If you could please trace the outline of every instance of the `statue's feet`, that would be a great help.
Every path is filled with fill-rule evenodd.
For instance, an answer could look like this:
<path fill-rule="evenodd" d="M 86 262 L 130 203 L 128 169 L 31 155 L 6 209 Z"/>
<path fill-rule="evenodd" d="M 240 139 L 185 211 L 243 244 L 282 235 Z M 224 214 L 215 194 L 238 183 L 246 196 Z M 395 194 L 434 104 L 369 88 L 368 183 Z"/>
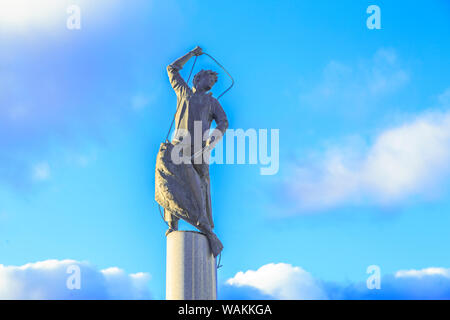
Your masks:
<path fill-rule="evenodd" d="M 178 220 L 174 221 L 173 220 L 168 222 L 168 227 L 169 227 L 167 231 L 165 233 L 166 236 L 172 232 L 175 231 L 179 230 L 178 229 Z"/>
<path fill-rule="evenodd" d="M 211 250 L 214 257 L 216 257 L 220 254 L 223 249 L 223 245 L 216 235 L 214 233 L 210 233 L 209 235 L 208 233 L 208 238 Z"/>
<path fill-rule="evenodd" d="M 166 238 L 171 232 L 175 231 L 177 231 L 171 228 L 168 228 L 165 233 Z"/>

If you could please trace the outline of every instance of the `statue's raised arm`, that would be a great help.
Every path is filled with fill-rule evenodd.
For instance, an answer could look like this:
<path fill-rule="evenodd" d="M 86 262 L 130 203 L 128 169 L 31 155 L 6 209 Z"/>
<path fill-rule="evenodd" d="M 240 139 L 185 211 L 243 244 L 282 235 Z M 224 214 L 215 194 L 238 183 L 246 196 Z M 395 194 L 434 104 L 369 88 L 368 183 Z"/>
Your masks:
<path fill-rule="evenodd" d="M 172 87 L 178 96 L 185 95 L 186 93 L 191 91 L 191 89 L 181 76 L 179 72 L 187 62 L 191 58 L 195 56 L 199 56 L 203 54 L 202 49 L 198 46 L 186 54 L 179 58 L 169 65 L 167 66 L 167 70 L 169 78 L 170 83 Z"/>

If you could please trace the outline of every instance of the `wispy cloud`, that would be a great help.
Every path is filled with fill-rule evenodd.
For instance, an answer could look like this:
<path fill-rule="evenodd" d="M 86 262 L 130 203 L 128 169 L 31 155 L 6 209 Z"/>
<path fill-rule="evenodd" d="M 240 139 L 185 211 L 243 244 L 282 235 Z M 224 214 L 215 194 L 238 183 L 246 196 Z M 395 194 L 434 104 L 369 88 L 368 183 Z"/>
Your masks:
<path fill-rule="evenodd" d="M 439 101 L 441 105 L 446 106 L 450 106 L 450 87 L 443 92 L 443 93 L 438 96 L 438 101 Z"/>
<path fill-rule="evenodd" d="M 450 173 L 450 111 L 429 111 L 416 116 L 416 117 L 397 126 L 385 129 L 376 136 L 372 143 L 336 144 L 329 147 L 322 153 L 311 158 L 309 162 L 294 166 L 292 177 L 288 178 L 286 185 L 286 192 L 298 211 L 305 211 L 323 209 L 346 204 L 371 203 L 388 204 L 397 203 L 413 195 L 428 196 L 431 188 L 438 186 Z M 364 141 L 362 137 L 356 141 Z"/>
<path fill-rule="evenodd" d="M 90 149 L 83 153 L 72 152 L 68 152 L 66 157 L 67 161 L 67 164 L 78 167 L 82 167 L 83 168 L 88 166 L 98 160 L 98 150 L 94 148 L 90 148 Z"/>
<path fill-rule="evenodd" d="M 155 102 L 156 98 L 156 93 L 155 93 L 151 95 L 142 93 L 138 93 L 131 97 L 131 106 L 133 110 L 138 111 L 146 108 L 151 104 Z"/>
<path fill-rule="evenodd" d="M 442 276 L 450 279 L 450 269 L 443 268 L 429 267 L 431 268 L 427 268 L 419 270 L 412 269 L 410 270 L 402 270 L 398 271 L 395 273 L 395 277 L 400 278 L 420 278 L 430 276 Z"/>
<path fill-rule="evenodd" d="M 6 49 L 0 51 L 0 146 L 0 183 L 15 187 L 20 191 L 32 189 L 33 176 L 28 172 L 35 164 L 36 159 L 49 159 L 51 152 L 55 158 L 67 150 L 73 153 L 85 153 L 84 144 L 92 143 L 98 146 L 108 142 L 108 137 L 105 133 L 105 128 L 125 126 L 136 117 L 130 106 L 130 98 L 141 85 L 136 76 L 135 65 L 142 65 L 133 55 L 134 49 L 117 40 L 117 35 L 110 31 L 114 28 L 115 14 L 124 6 L 117 1 L 76 1 L 81 10 L 81 19 L 90 17 L 89 32 L 81 30 L 66 30 L 66 20 L 69 15 L 66 11 L 67 7 L 74 4 L 71 0 L 47 0 L 39 1 L 17 0 L 0 0 L 0 40 Z M 148 101 L 141 98 L 134 101 L 134 107 L 143 109 Z M 111 53 L 111 58 L 117 54 L 123 58 L 120 64 L 104 58 Z M 17 32 L 27 32 L 35 40 L 31 41 L 26 35 L 17 38 Z M 72 46 L 61 45 L 65 40 L 72 41 Z M 59 163 L 55 159 L 52 163 L 56 168 Z M 148 95 L 148 90 L 140 90 Z"/>
<path fill-rule="evenodd" d="M 46 162 L 43 162 L 36 164 L 33 166 L 32 173 L 32 179 L 35 181 L 44 181 L 49 179 L 51 174 L 51 172 L 50 165 Z"/>
<path fill-rule="evenodd" d="M 302 104 L 306 104 L 315 108 L 325 108 L 329 110 L 339 109 L 342 112 L 346 110 L 349 112 L 357 113 L 358 109 L 365 108 L 372 105 L 380 99 L 398 90 L 406 85 L 409 81 L 409 74 L 407 70 L 403 68 L 394 49 L 379 49 L 371 59 L 360 60 L 351 64 L 333 60 L 324 69 L 321 81 L 300 95 Z"/>
<path fill-rule="evenodd" d="M 0 264 L 0 299 L 150 299 L 150 293 L 147 286 L 150 278 L 149 274 L 145 273 L 128 274 L 124 271 L 116 267 L 100 270 L 88 262 L 81 262 L 73 260 L 47 260 L 34 263 L 30 263 L 20 266 L 5 266 Z M 71 276 L 71 272 L 68 273 L 68 268 L 73 265 L 80 267 L 80 289 L 69 289 L 67 286 L 67 279 Z"/>

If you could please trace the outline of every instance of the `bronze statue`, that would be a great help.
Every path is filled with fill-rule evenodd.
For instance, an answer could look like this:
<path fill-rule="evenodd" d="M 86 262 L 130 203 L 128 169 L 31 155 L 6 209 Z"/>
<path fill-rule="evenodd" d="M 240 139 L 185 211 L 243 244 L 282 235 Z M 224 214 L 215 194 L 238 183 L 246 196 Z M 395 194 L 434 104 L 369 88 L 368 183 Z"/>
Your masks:
<path fill-rule="evenodd" d="M 199 46 L 170 64 L 167 68 L 170 83 L 177 96 L 177 108 L 175 116 L 175 133 L 171 142 L 162 143 L 157 158 L 155 180 L 155 199 L 164 209 L 164 219 L 168 225 L 167 236 L 170 232 L 178 230 L 178 222 L 180 218 L 191 224 L 207 236 L 214 256 L 218 255 L 224 247 L 213 231 L 214 225 L 211 206 L 209 169 L 209 152 L 225 133 L 228 126 L 228 121 L 225 113 L 217 99 L 212 96 L 211 89 L 217 81 L 217 73 L 210 70 L 201 70 L 194 76 L 192 89 L 188 84 L 178 73 L 190 58 L 202 55 L 203 51 Z M 216 123 L 216 127 L 210 134 L 209 131 L 213 119 Z"/>

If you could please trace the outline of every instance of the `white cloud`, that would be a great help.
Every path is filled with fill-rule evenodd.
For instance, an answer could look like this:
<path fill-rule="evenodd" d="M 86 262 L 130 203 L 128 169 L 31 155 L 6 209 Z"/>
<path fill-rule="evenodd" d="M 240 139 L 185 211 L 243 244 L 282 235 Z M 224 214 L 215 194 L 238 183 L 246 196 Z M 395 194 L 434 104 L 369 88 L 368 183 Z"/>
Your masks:
<path fill-rule="evenodd" d="M 450 269 L 440 268 L 427 268 L 420 270 L 401 270 L 394 274 L 383 275 L 381 279 L 381 290 L 368 290 L 366 280 L 354 282 L 336 283 L 314 278 L 302 268 L 281 263 L 279 264 L 268 264 L 255 271 L 239 272 L 224 285 L 219 293 L 222 299 L 239 299 L 243 298 L 248 300 L 259 299 L 335 299 L 344 300 L 403 299 L 450 299 Z"/>
<path fill-rule="evenodd" d="M 18 0 L 4 0 L 0 2 L 0 25 L 4 28 L 16 29 L 18 28 L 22 29 L 37 25 L 40 23 L 47 23 L 50 17 L 58 16 L 58 9 L 61 9 L 61 2 L 57 0 L 42 0 L 38 1 Z"/>
<path fill-rule="evenodd" d="M 332 146 L 310 164 L 298 166 L 294 169 L 294 177 L 288 180 L 288 192 L 298 205 L 298 209 L 321 209 L 348 203 L 358 203 L 365 200 L 378 203 L 395 203 L 412 195 L 427 195 L 431 188 L 438 186 L 450 172 L 450 111 L 445 112 L 431 112 L 423 114 L 404 124 L 384 131 L 379 134 L 370 146 Z"/>
<path fill-rule="evenodd" d="M 71 5 L 75 4 L 81 7 L 82 15 L 86 10 L 92 15 L 92 11 L 106 15 L 111 14 L 111 9 L 117 6 L 117 1 L 97 1 L 79 0 L 75 1 L 69 0 L 2 0 L 0 3 L 0 27 L 3 32 L 13 33 L 44 29 L 55 31 L 64 30 L 65 26 L 64 22 L 69 16 L 66 10 Z M 104 12 L 97 12 L 101 9 Z"/>
<path fill-rule="evenodd" d="M 150 276 L 146 273 L 127 274 L 122 270 L 116 267 L 105 269 L 100 271 L 94 266 L 86 262 L 80 262 L 73 260 L 48 260 L 34 263 L 30 263 L 20 266 L 5 266 L 0 264 L 0 299 L 147 299 L 151 297 L 147 286 Z M 71 274 L 66 272 L 71 265 L 77 265 L 80 269 L 81 288 L 72 290 L 68 289 L 66 283 Z"/>
<path fill-rule="evenodd" d="M 33 166 L 32 173 L 33 180 L 38 181 L 44 181 L 49 179 L 50 177 L 51 172 L 50 165 L 46 162 L 42 162 Z"/>
<path fill-rule="evenodd" d="M 258 289 L 263 293 L 272 296 L 276 299 L 324 299 L 327 297 L 311 275 L 300 267 L 295 267 L 289 264 L 281 263 L 276 264 L 271 263 L 260 267 L 257 271 L 250 270 L 243 272 L 238 272 L 234 277 L 227 280 L 228 285 L 239 287 L 248 286 Z"/>
<path fill-rule="evenodd" d="M 428 276 L 441 276 L 446 278 L 450 278 L 450 269 L 435 267 L 429 267 L 431 268 L 426 268 L 419 270 L 412 269 L 410 270 L 401 270 L 396 272 L 395 275 L 396 278 L 420 278 Z"/>
<path fill-rule="evenodd" d="M 111 267 L 113 268 L 108 268 L 101 271 L 105 278 L 108 284 L 108 293 L 116 299 L 129 299 L 131 293 L 138 298 L 143 298 L 147 295 L 148 297 L 148 291 L 147 284 L 150 279 L 150 275 L 142 272 L 133 274 L 126 274 L 122 269 L 115 267 Z"/>

